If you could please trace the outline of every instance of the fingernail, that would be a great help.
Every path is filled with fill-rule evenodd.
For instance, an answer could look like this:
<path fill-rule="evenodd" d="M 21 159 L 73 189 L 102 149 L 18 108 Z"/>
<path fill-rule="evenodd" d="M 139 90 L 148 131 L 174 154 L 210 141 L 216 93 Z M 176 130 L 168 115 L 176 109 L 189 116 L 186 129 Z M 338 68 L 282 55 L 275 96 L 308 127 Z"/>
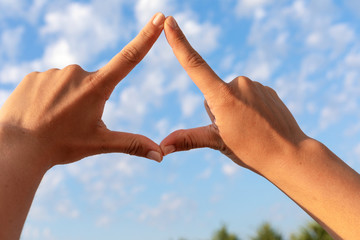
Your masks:
<path fill-rule="evenodd" d="M 168 22 L 170 27 L 174 29 L 175 29 L 179 26 L 178 25 L 175 19 L 171 16 L 169 17 L 168 18 Z"/>
<path fill-rule="evenodd" d="M 146 156 L 146 158 L 157 161 L 157 162 L 161 162 L 162 158 L 160 153 L 156 151 L 152 151 L 154 150 L 151 151 L 150 150 Z"/>
<path fill-rule="evenodd" d="M 155 17 L 152 22 L 155 26 L 161 27 L 163 24 L 165 20 L 165 16 L 161 13 L 157 13 Z"/>
<path fill-rule="evenodd" d="M 164 149 L 164 155 L 167 155 L 171 153 L 175 152 L 176 149 L 174 145 L 167 145 L 169 146 L 165 146 Z"/>

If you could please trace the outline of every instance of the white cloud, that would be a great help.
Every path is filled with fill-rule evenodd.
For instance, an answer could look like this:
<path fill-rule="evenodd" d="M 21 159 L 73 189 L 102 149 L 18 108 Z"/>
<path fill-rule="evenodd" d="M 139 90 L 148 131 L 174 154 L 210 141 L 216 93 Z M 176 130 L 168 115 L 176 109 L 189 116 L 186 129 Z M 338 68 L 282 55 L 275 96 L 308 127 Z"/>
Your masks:
<path fill-rule="evenodd" d="M 29 23 L 33 25 L 35 25 L 38 21 L 40 17 L 46 6 L 50 3 L 54 5 L 56 4 L 54 1 L 52 2 L 48 0 L 32 0 L 34 1 L 20 0 L 15 1 L 9 0 L 0 0 L 0 20 L 3 19 L 11 19 L 24 20 Z"/>
<path fill-rule="evenodd" d="M 353 29 L 348 24 L 342 23 L 340 24 L 335 24 L 330 27 L 329 31 L 329 35 L 332 41 L 332 46 L 331 46 L 334 50 L 335 57 L 336 57 L 347 47 L 355 40 L 355 34 Z"/>
<path fill-rule="evenodd" d="M 44 67 L 49 68 L 57 67 L 58 68 L 63 68 L 68 65 L 77 63 L 81 62 L 79 58 L 78 60 L 71 49 L 69 42 L 68 42 L 64 39 L 59 39 L 59 40 L 48 46 L 45 50 L 45 52 L 43 58 L 43 63 Z"/>
<path fill-rule="evenodd" d="M 2 106 L 10 95 L 11 93 L 11 91 L 7 91 L 7 90 L 0 89 L 0 107 Z"/>
<path fill-rule="evenodd" d="M 219 63 L 222 70 L 224 70 L 224 71 L 232 69 L 234 65 L 235 55 L 232 53 L 227 55 L 222 59 L 221 63 Z"/>
<path fill-rule="evenodd" d="M 101 227 L 108 226 L 112 221 L 112 219 L 108 216 L 104 216 L 106 215 L 99 217 L 96 222 L 96 226 Z"/>
<path fill-rule="evenodd" d="M 18 54 L 20 50 L 20 45 L 21 41 L 24 31 L 24 27 L 20 26 L 19 27 L 15 27 L 17 28 L 3 30 L 1 35 L 0 38 L 0 60 L 3 58 L 7 60 L 8 61 L 12 61 Z"/>
<path fill-rule="evenodd" d="M 155 128 L 159 134 L 158 133 L 160 140 L 159 138 L 160 142 L 164 137 L 166 137 L 169 132 L 170 125 L 170 121 L 166 118 L 162 118 L 164 119 L 161 119 L 156 123 Z"/>
<path fill-rule="evenodd" d="M 355 37 L 354 31 L 348 24 L 342 23 L 337 23 L 329 26 L 321 30 L 316 29 L 315 31 L 309 34 L 306 40 L 307 45 L 313 49 L 313 50 L 318 51 L 330 49 L 332 53 L 332 58 L 336 57 L 352 43 Z"/>
<path fill-rule="evenodd" d="M 187 91 L 190 86 L 191 82 L 191 80 L 185 71 L 180 71 L 179 74 L 174 75 L 172 80 L 170 84 L 169 85 L 168 91 L 176 91 L 183 92 Z"/>
<path fill-rule="evenodd" d="M 354 148 L 354 150 L 353 150 L 357 157 L 360 159 L 360 143 L 358 143 Z"/>
<path fill-rule="evenodd" d="M 114 109 L 116 110 L 106 115 L 112 114 L 109 118 L 117 118 L 121 122 L 123 122 L 130 131 L 134 129 L 140 129 L 146 115 L 151 112 L 151 108 L 157 108 L 161 107 L 163 103 L 162 99 L 165 93 L 165 89 L 164 82 L 165 78 L 164 73 L 156 68 L 149 69 L 144 66 L 144 70 L 134 78 L 129 86 L 122 88 L 119 96 L 117 100 L 114 100 L 115 96 L 111 100 L 113 106 L 109 106 L 109 110 Z"/>
<path fill-rule="evenodd" d="M 3 17 L 8 17 L 14 14 L 13 18 L 14 17 L 16 16 L 18 17 L 22 15 L 20 13 L 24 12 L 23 11 L 23 9 L 26 4 L 26 0 L 13 1 L 11 0 L 0 0 L 0 20 L 2 16 Z"/>
<path fill-rule="evenodd" d="M 200 179 L 209 179 L 211 177 L 212 173 L 213 172 L 211 168 L 207 168 L 202 172 L 198 175 L 199 180 Z"/>
<path fill-rule="evenodd" d="M 339 115 L 338 109 L 337 109 L 332 106 L 326 106 L 328 107 L 324 107 L 321 111 L 320 116 L 319 122 L 320 121 L 319 125 L 322 130 L 326 129 L 328 127 L 333 124 L 337 122 L 340 116 Z"/>
<path fill-rule="evenodd" d="M 40 70 L 42 68 L 42 64 L 39 61 L 35 60 L 35 61 L 23 63 L 21 64 L 4 64 L 4 65 L 0 70 L 0 82 L 2 83 L 6 83 L 17 84 L 28 74 L 36 70 Z"/>
<path fill-rule="evenodd" d="M 46 61 L 50 58 L 54 58 L 53 62 L 56 62 L 59 54 L 64 51 L 64 55 L 60 55 L 60 58 L 65 56 L 64 60 L 74 60 L 81 64 L 86 63 L 99 53 L 107 48 L 114 47 L 116 43 L 122 36 L 121 31 L 122 29 L 119 24 L 119 18 L 112 15 L 104 13 L 98 10 L 96 4 L 73 3 L 69 3 L 64 9 L 60 9 L 50 12 L 45 15 L 45 24 L 40 31 L 43 36 L 53 42 L 56 38 L 55 46 L 52 44 L 48 45 L 47 49 L 51 54 L 48 55 Z M 51 51 L 51 49 L 55 49 L 57 51 Z"/>
<path fill-rule="evenodd" d="M 359 68 L 360 66 L 360 50 L 358 49 L 354 49 L 350 51 L 345 58 L 345 64 L 350 67 Z"/>
<path fill-rule="evenodd" d="M 307 6 L 305 6 L 305 4 L 303 0 L 298 0 L 294 2 L 293 3 L 293 4 L 289 10 L 290 10 L 293 15 L 299 19 L 306 19 L 309 15 L 307 8 Z"/>
<path fill-rule="evenodd" d="M 73 180 L 82 183 L 82 187 L 80 190 L 89 195 L 87 204 L 96 206 L 96 208 L 107 214 L 110 217 L 121 207 L 141 192 L 143 188 L 134 182 L 135 177 L 141 176 L 146 169 L 146 162 L 140 162 L 130 156 L 122 154 L 109 154 L 105 155 L 100 155 L 88 158 L 66 167 L 67 172 Z"/>
<path fill-rule="evenodd" d="M 173 10 L 175 3 L 175 1 L 171 0 L 138 0 L 135 6 L 135 14 L 140 27 L 141 27 L 146 24 L 153 15 L 158 12 L 162 12 L 167 15 Z"/>
<path fill-rule="evenodd" d="M 347 6 L 350 11 L 352 11 L 355 17 L 359 17 L 360 7 L 360 2 L 357 0 L 347 0 L 345 1 L 344 2 L 346 6 Z"/>
<path fill-rule="evenodd" d="M 205 53 L 210 53 L 218 47 L 218 39 L 221 33 L 220 27 L 209 22 L 199 23 L 196 19 L 196 15 L 190 11 L 181 12 L 174 15 L 179 24 L 189 41 L 193 46 L 196 50 L 200 52 L 200 54 Z"/>
<path fill-rule="evenodd" d="M 191 93 L 187 93 L 184 95 L 180 96 L 181 105 L 182 113 L 184 117 L 191 117 L 195 112 L 202 104 L 203 100 L 203 98 L 196 94 Z"/>
<path fill-rule="evenodd" d="M 25 224 L 25 225 L 21 234 L 21 240 L 36 240 L 40 239 L 45 240 L 52 240 L 56 239 L 53 235 L 51 229 L 47 228 L 41 229 L 33 225 Z"/>
<path fill-rule="evenodd" d="M 260 50 L 259 50 L 253 54 L 252 55 L 248 60 L 244 69 L 244 73 L 250 78 L 256 81 L 264 82 L 268 80 L 271 76 L 273 72 L 279 64 L 279 62 L 275 59 L 277 58 L 270 57 L 270 60 L 266 55 L 266 53 Z"/>
<path fill-rule="evenodd" d="M 34 199 L 34 203 L 31 207 L 28 218 L 30 222 L 33 220 L 48 220 L 54 218 L 54 210 L 58 204 L 67 198 L 67 192 L 66 185 L 64 181 L 65 175 L 64 170 L 56 167 L 47 172 L 47 173 L 43 178 L 41 183 L 37 191 Z"/>
<path fill-rule="evenodd" d="M 139 217 L 139 221 L 144 221 L 156 226 L 163 228 L 168 224 L 179 219 L 184 220 L 189 220 L 195 208 L 194 203 L 190 200 L 183 197 L 179 197 L 177 194 L 171 193 L 164 193 L 161 197 L 158 205 L 154 207 L 147 207 L 143 209 Z"/>
<path fill-rule="evenodd" d="M 64 199 L 58 203 L 56 207 L 56 211 L 60 214 L 66 217 L 74 219 L 78 217 L 80 213 L 79 214 L 79 210 L 75 208 L 70 200 L 71 199 Z"/>
<path fill-rule="evenodd" d="M 65 177 L 65 174 L 63 170 L 56 167 L 47 172 L 47 173 L 43 178 L 36 194 L 36 197 L 43 199 L 49 197 L 60 190 L 60 189 L 64 187 L 64 183 L 63 181 Z"/>
<path fill-rule="evenodd" d="M 265 12 L 263 8 L 267 5 L 271 3 L 271 0 L 238 0 L 235 10 L 237 15 L 243 17 L 249 17 L 254 16 L 258 18 L 262 18 L 265 14 Z"/>
<path fill-rule="evenodd" d="M 0 70 L 0 82 L 17 84 L 27 74 L 33 71 L 44 71 L 50 68 L 62 68 L 70 64 L 74 63 L 82 65 L 91 63 L 98 54 L 107 49 L 114 47 L 119 40 L 123 39 L 127 39 L 132 28 L 131 22 L 129 20 L 126 25 L 121 24 L 121 16 L 118 12 L 122 3 L 109 1 L 109 4 L 105 4 L 101 1 L 95 0 L 89 3 L 79 3 L 73 2 L 58 8 L 51 8 L 52 10 L 44 14 L 44 25 L 40 29 L 40 36 L 45 43 L 43 57 L 26 62 L 14 64 L 5 64 Z M 10 49 L 16 48 L 17 38 L 21 36 L 23 30 L 20 28 L 15 31 L 16 34 L 13 42 L 9 42 L 6 31 L 2 36 L 2 43 L 9 45 L 9 51 L 15 54 L 17 52 Z M 34 3 L 42 7 L 45 3 L 39 0 Z"/>
<path fill-rule="evenodd" d="M 239 170 L 239 166 L 232 162 L 228 162 L 228 163 L 223 164 L 222 169 L 222 171 L 226 176 L 231 177 L 235 175 Z"/>

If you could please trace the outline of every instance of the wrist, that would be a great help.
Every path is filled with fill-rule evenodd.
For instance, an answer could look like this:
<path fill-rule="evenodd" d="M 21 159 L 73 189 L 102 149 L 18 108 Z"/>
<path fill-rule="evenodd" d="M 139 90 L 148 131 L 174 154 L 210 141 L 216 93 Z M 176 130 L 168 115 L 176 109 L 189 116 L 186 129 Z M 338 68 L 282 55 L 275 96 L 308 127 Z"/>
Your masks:
<path fill-rule="evenodd" d="M 257 166 L 254 170 L 261 175 L 271 180 L 284 176 L 285 178 L 287 174 L 291 174 L 302 166 L 308 165 L 310 161 L 314 161 L 313 156 L 318 154 L 326 149 L 324 145 L 318 141 L 309 137 L 305 137 L 300 141 L 296 144 L 287 142 L 283 143 L 281 151 L 277 151 L 273 156 L 269 156 L 262 164 L 262 166 Z"/>
<path fill-rule="evenodd" d="M 20 128 L 7 124 L 0 124 L 0 160 L 6 161 L 12 165 L 20 168 L 25 167 L 31 172 L 38 174 L 44 174 L 51 167 L 48 154 L 45 150 L 45 148 L 35 136 L 25 129 Z"/>

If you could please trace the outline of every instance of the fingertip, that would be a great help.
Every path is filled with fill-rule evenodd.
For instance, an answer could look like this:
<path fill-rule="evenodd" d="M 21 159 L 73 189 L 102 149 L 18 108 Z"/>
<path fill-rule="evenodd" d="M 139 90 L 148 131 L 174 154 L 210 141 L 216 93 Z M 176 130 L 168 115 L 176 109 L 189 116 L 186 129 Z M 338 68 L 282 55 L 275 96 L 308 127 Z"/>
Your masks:
<path fill-rule="evenodd" d="M 163 152 L 164 156 L 168 155 L 175 152 L 176 150 L 176 149 L 175 145 L 164 145 L 166 146 L 161 146 L 161 148 Z"/>
<path fill-rule="evenodd" d="M 162 153 L 156 152 L 158 151 L 151 150 L 147 153 L 146 158 L 147 158 L 155 161 L 160 163 L 161 162 L 163 158 Z"/>
<path fill-rule="evenodd" d="M 152 23 L 155 26 L 161 28 L 165 27 L 164 26 L 165 19 L 166 19 L 163 13 L 159 12 L 157 13 L 153 16 Z"/>
<path fill-rule="evenodd" d="M 172 16 L 168 16 L 165 21 L 165 25 L 168 26 L 172 29 L 174 29 L 174 30 L 178 28 L 178 25 L 174 17 Z"/>

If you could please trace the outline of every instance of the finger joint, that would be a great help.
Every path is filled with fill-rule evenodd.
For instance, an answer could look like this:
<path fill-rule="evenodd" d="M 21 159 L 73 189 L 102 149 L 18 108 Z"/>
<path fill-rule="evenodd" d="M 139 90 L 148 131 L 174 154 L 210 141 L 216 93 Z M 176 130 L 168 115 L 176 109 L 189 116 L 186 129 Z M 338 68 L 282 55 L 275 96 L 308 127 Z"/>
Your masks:
<path fill-rule="evenodd" d="M 141 60 L 142 58 L 140 53 L 138 49 L 132 46 L 126 46 L 120 53 L 123 59 L 127 62 L 132 65 L 134 65 L 138 64 Z"/>
<path fill-rule="evenodd" d="M 131 155 L 139 155 L 140 152 L 142 152 L 142 147 L 141 143 L 140 143 L 138 138 L 134 137 L 134 138 L 130 140 L 129 144 L 125 150 L 125 152 Z"/>
<path fill-rule="evenodd" d="M 205 65 L 206 63 L 202 57 L 195 51 L 192 51 L 187 57 L 186 62 L 188 66 L 188 67 L 193 68 L 198 68 Z"/>

